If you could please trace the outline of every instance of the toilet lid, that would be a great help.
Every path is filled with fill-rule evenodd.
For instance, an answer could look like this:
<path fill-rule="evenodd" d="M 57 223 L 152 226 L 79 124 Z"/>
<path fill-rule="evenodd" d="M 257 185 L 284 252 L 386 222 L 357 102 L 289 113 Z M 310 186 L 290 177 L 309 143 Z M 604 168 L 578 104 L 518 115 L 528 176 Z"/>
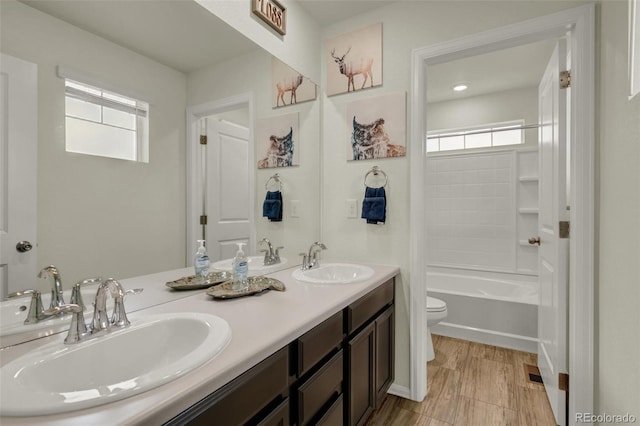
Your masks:
<path fill-rule="evenodd" d="M 447 306 L 445 302 L 439 299 L 427 296 L 427 311 L 432 312 L 440 312 L 446 310 Z"/>

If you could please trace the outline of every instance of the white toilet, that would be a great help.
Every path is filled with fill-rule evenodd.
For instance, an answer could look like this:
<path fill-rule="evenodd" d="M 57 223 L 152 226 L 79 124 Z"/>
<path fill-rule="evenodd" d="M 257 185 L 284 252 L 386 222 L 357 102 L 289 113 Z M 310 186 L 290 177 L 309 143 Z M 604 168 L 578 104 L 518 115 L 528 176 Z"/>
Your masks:
<path fill-rule="evenodd" d="M 439 299 L 427 296 L 427 330 L 428 334 L 427 347 L 427 361 L 432 361 L 435 357 L 435 353 L 432 340 L 431 328 L 447 317 L 447 303 Z"/>

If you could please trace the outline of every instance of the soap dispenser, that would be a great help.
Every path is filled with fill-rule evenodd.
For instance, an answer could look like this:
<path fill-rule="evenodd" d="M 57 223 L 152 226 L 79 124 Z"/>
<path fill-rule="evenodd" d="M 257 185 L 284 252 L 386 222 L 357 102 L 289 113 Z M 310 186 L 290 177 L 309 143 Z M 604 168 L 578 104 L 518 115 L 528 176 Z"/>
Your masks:
<path fill-rule="evenodd" d="M 232 290 L 237 291 L 244 291 L 248 289 L 248 282 L 247 278 L 248 272 L 248 260 L 242 248 L 245 243 L 236 243 L 238 246 L 238 250 L 233 260 L 232 267 Z"/>
<path fill-rule="evenodd" d="M 205 240 L 197 240 L 199 246 L 195 255 L 194 259 L 194 263 L 195 275 L 205 280 L 207 277 L 210 262 L 205 246 Z"/>

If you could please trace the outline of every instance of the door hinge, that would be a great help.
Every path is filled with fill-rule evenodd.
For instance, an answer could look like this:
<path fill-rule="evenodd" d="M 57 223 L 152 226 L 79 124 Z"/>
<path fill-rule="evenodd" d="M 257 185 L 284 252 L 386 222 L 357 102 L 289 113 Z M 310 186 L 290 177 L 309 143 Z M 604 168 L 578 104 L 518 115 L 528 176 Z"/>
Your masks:
<path fill-rule="evenodd" d="M 566 373 L 559 373 L 558 380 L 558 386 L 559 390 L 564 391 L 568 391 L 569 389 L 569 375 Z"/>
<path fill-rule="evenodd" d="M 200 144 L 202 145 L 206 145 L 207 143 L 207 135 L 200 135 Z"/>
<path fill-rule="evenodd" d="M 559 238 L 563 239 L 567 239 L 570 238 L 570 222 L 566 221 L 560 221 L 559 224 Z"/>
<path fill-rule="evenodd" d="M 200 218 L 200 225 L 207 225 L 207 216 L 205 215 L 201 215 Z"/>
<path fill-rule="evenodd" d="M 571 74 L 570 70 L 560 71 L 560 78 L 559 80 L 561 89 L 565 89 L 571 86 Z"/>

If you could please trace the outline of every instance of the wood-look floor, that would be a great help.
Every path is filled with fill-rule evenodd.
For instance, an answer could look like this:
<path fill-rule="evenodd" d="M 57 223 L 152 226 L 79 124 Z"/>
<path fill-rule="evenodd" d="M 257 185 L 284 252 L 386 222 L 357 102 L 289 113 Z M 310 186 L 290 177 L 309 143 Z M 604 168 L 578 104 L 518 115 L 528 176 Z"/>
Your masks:
<path fill-rule="evenodd" d="M 420 403 L 388 395 L 380 408 L 370 416 L 367 426 L 390 425 L 407 426 L 411 425 L 438 426 L 499 426 L 506 425 L 529 426 L 552 426 L 556 424 L 542 384 L 529 381 L 525 365 L 537 365 L 536 355 L 447 337 L 434 335 L 433 340 L 436 358 L 427 364 L 428 385 L 426 398 Z"/>

